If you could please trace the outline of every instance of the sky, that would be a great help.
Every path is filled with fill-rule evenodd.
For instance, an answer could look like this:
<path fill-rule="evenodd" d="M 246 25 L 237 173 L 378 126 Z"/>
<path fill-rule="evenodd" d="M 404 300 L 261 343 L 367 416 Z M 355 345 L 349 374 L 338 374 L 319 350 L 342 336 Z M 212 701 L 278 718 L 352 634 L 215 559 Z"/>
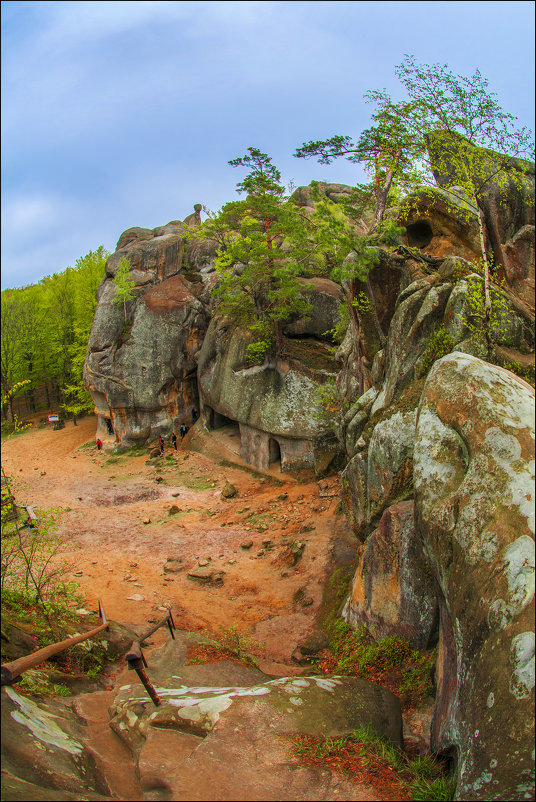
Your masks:
<path fill-rule="evenodd" d="M 237 197 L 236 186 L 246 172 L 227 163 L 254 146 L 271 156 L 285 184 L 307 185 L 312 179 L 352 184 L 364 178 L 359 167 L 341 159 L 327 166 L 292 156 L 303 142 L 343 134 L 355 137 L 370 124 L 371 107 L 362 100 L 367 89 L 387 89 L 395 99 L 405 96 L 394 69 L 410 53 L 421 63 L 447 63 L 455 74 L 471 75 L 478 67 L 505 110 L 519 117 L 519 124 L 534 128 L 534 2 L 427 2 L 251 1 L 181 2 L 152 0 L 92 2 L 8 0 L 1 3 L 2 289 L 25 286 L 64 269 L 101 244 L 113 253 L 121 232 L 133 226 L 152 228 L 187 216 L 199 202 L 214 210 Z"/>

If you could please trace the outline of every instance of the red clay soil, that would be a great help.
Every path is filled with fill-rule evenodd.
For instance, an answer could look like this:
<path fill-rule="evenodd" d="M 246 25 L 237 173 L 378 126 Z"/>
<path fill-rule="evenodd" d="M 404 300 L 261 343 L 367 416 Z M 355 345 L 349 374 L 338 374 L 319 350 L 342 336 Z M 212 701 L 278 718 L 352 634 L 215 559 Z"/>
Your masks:
<path fill-rule="evenodd" d="M 349 538 L 346 521 L 335 512 L 338 502 L 338 476 L 325 481 L 298 481 L 281 473 L 279 484 L 235 467 L 222 467 L 206 455 L 187 450 L 186 444 L 179 442 L 178 452 L 166 447 L 166 455 L 173 455 L 168 467 L 156 469 L 146 455 L 112 457 L 94 447 L 96 420 L 92 415 L 58 431 L 35 428 L 4 441 L 2 451 L 3 470 L 13 479 L 17 502 L 37 509 L 63 508 L 59 532 L 63 540 L 62 557 L 73 565 L 68 577 L 79 583 L 88 610 L 96 610 L 100 598 L 108 618 L 139 629 L 170 607 L 178 628 L 213 632 L 232 625 L 266 644 L 266 660 L 288 663 L 296 646 L 312 630 L 322 597 L 323 586 L 332 569 L 330 551 L 336 538 Z M 222 584 L 207 584 L 187 578 L 187 573 L 200 567 L 224 572 Z M 294 567 L 291 550 L 294 541 L 306 543 L 302 556 Z M 220 494 L 227 481 L 236 487 L 239 494 L 228 500 Z M 167 558 L 182 562 L 171 565 L 177 572 L 163 572 Z M 154 636 L 155 644 L 167 639 L 164 629 Z M 173 504 L 180 510 L 169 515 Z"/>

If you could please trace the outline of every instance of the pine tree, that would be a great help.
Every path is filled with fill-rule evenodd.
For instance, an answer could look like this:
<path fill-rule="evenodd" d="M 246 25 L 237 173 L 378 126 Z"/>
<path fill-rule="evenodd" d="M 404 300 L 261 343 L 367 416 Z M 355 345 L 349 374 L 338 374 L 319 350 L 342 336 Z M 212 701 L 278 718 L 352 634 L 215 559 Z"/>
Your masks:
<path fill-rule="evenodd" d="M 238 193 L 248 193 L 245 199 L 225 204 L 218 214 L 205 222 L 195 236 L 216 240 L 220 245 L 215 265 L 220 281 L 214 292 L 222 312 L 250 330 L 255 336 L 255 341 L 248 346 L 248 354 L 257 361 L 272 353 L 279 358 L 284 349 L 283 324 L 293 316 L 305 316 L 311 308 L 305 297 L 298 277 L 306 274 L 322 263 L 322 258 L 308 234 L 308 221 L 302 209 L 286 198 L 279 170 L 273 165 L 270 156 L 251 146 L 245 156 L 231 160 L 229 164 L 234 167 L 246 167 L 250 172 L 237 185 Z"/>

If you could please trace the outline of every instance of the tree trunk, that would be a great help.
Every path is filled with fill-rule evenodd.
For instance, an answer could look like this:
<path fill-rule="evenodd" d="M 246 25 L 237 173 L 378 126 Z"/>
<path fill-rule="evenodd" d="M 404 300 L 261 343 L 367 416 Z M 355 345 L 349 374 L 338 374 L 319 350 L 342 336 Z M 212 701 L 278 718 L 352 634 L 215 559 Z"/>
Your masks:
<path fill-rule="evenodd" d="M 388 172 L 382 185 L 381 186 L 377 185 L 377 190 L 376 203 L 373 222 L 368 232 L 369 234 L 374 233 L 384 216 L 389 192 L 397 170 L 401 154 L 401 149 L 399 149 L 395 157 L 395 162 L 392 168 Z"/>
<path fill-rule="evenodd" d="M 492 355 L 493 345 L 491 339 L 491 333 L 490 328 L 491 324 L 492 308 L 490 288 L 489 263 L 486 250 L 485 237 L 485 221 L 483 212 L 477 203 L 478 213 L 479 235 L 481 247 L 483 263 L 484 283 L 484 332 L 486 343 L 488 358 Z"/>

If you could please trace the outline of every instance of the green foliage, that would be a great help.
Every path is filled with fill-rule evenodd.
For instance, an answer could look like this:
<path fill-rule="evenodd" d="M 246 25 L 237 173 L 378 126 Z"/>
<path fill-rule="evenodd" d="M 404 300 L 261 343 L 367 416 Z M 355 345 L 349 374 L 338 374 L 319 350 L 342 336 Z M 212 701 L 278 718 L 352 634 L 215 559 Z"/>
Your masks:
<path fill-rule="evenodd" d="M 502 367 L 510 371 L 526 381 L 533 386 L 535 385 L 534 373 L 527 367 L 523 368 L 518 362 L 511 362 L 507 361 L 503 363 Z"/>
<path fill-rule="evenodd" d="M 275 350 L 278 356 L 283 349 L 282 326 L 293 317 L 301 317 L 308 314 L 312 308 L 305 295 L 298 279 L 323 263 L 323 258 L 309 235 L 310 224 L 302 209 L 284 196 L 284 188 L 280 183 L 280 174 L 267 155 L 254 148 L 249 148 L 246 156 L 230 161 L 231 166 L 251 169 L 246 178 L 237 185 L 238 193 L 248 192 L 246 199 L 227 203 L 217 215 L 212 216 L 195 232 L 195 236 L 216 241 L 219 247 L 215 265 L 219 280 L 213 292 L 218 301 L 220 311 L 238 325 L 247 328 L 256 338 L 248 348 L 248 358 L 257 362 Z"/>
<path fill-rule="evenodd" d="M 337 388 L 335 379 L 330 378 L 324 383 L 315 383 L 315 401 L 317 405 L 317 409 L 314 414 L 316 418 L 320 420 L 333 421 L 342 417 L 346 412 L 348 408 L 348 404 L 339 394 Z"/>
<path fill-rule="evenodd" d="M 77 599 L 77 584 L 65 581 L 65 575 L 73 568 L 58 556 L 62 545 L 62 539 L 56 534 L 59 520 L 59 513 L 58 509 L 46 510 L 36 510 L 37 524 L 32 528 L 23 526 L 17 521 L 9 520 L 8 505 L 4 505 L 2 510 L 1 533 L 2 544 L 1 563 L 1 592 L 2 606 L 7 605 L 12 609 L 40 605 L 51 630 L 53 630 L 52 620 L 65 614 L 70 603 Z"/>
<path fill-rule="evenodd" d="M 237 658 L 255 666 L 255 660 L 249 652 L 259 650 L 264 650 L 265 644 L 257 641 L 246 634 L 239 631 L 237 625 L 232 625 L 228 627 L 218 626 L 218 639 L 224 649 Z"/>
<path fill-rule="evenodd" d="M 70 689 L 65 685 L 61 683 L 54 683 L 50 680 L 49 673 L 46 669 L 29 669 L 24 673 L 20 682 L 17 687 L 23 692 L 38 698 L 47 698 L 59 696 L 66 697 L 71 695 Z"/>
<path fill-rule="evenodd" d="M 427 375 L 434 362 L 451 352 L 455 346 L 454 341 L 448 332 L 442 326 L 430 336 L 425 350 L 419 361 L 416 371 L 416 377 L 421 378 Z"/>
<path fill-rule="evenodd" d="M 135 286 L 135 281 L 131 278 L 130 273 L 131 268 L 130 261 L 127 257 L 122 256 L 118 264 L 113 280 L 116 290 L 113 302 L 118 305 L 123 305 L 125 324 L 127 321 L 127 314 L 126 305 L 133 297 L 133 289 Z"/>
<path fill-rule="evenodd" d="M 79 413 L 94 409 L 90 397 L 83 386 L 82 373 L 88 339 L 97 302 L 96 295 L 97 289 L 104 276 L 104 266 L 109 253 L 101 246 L 77 260 L 75 268 L 69 267 L 62 272 L 43 278 L 38 284 L 20 289 L 2 291 L 1 365 L 2 393 L 9 394 L 18 381 L 28 382 L 23 389 L 29 409 L 33 412 L 35 390 L 44 383 L 51 394 L 50 403 L 63 404 L 65 411 Z M 8 400 L 4 413 L 11 417 L 10 405 Z"/>
<path fill-rule="evenodd" d="M 466 295 L 467 309 L 464 322 L 472 337 L 485 347 L 489 358 L 493 356 L 494 346 L 504 338 L 508 331 L 508 324 L 512 316 L 505 297 L 498 286 L 492 285 L 489 289 L 489 304 L 486 299 L 486 281 L 475 275 L 470 275 L 467 279 L 468 288 Z"/>
<path fill-rule="evenodd" d="M 342 302 L 338 308 L 338 317 L 336 325 L 331 329 L 323 332 L 323 336 L 329 337 L 334 342 L 340 344 L 343 340 L 347 330 L 350 318 L 347 302 Z"/>
<path fill-rule="evenodd" d="M 393 636 L 383 637 L 376 642 L 365 628 L 358 626 L 352 629 L 341 618 L 330 625 L 330 648 L 337 661 L 333 669 L 333 673 L 357 675 L 367 678 L 375 678 L 396 669 L 395 690 L 405 704 L 415 704 L 433 693 L 433 686 L 431 676 L 432 667 L 436 657 L 435 652 L 421 652 L 412 649 L 409 643 L 405 639 Z"/>
<path fill-rule="evenodd" d="M 410 789 L 411 798 L 412 802 L 449 802 L 455 798 L 456 786 L 455 779 L 451 777 L 437 776 L 432 779 L 427 779 L 416 777 L 411 781 Z"/>
<path fill-rule="evenodd" d="M 371 311 L 373 307 L 371 302 L 368 298 L 363 292 L 359 292 L 357 296 L 352 299 L 352 304 L 357 310 L 363 314 Z"/>
<path fill-rule="evenodd" d="M 497 102 L 495 93 L 488 91 L 488 82 L 477 69 L 472 76 L 455 75 L 446 64 L 417 64 L 413 56 L 406 56 L 404 62 L 396 67 L 396 73 L 404 86 L 412 103 L 412 112 L 406 122 L 414 136 L 419 136 L 425 141 L 429 156 L 427 181 L 451 189 L 463 205 L 469 203 L 477 214 L 486 288 L 486 308 L 489 309 L 488 284 L 488 254 L 486 250 L 486 228 L 484 201 L 491 182 L 504 193 L 499 203 L 507 203 L 507 190 L 514 186 L 522 189 L 531 164 L 519 158 L 515 163 L 502 155 L 534 157 L 534 145 L 531 131 L 516 126 L 516 118 L 503 110 Z M 498 251 L 496 258 L 501 260 L 502 254 Z"/>
<path fill-rule="evenodd" d="M 309 736 L 299 735 L 291 739 L 293 754 L 307 764 L 321 767 L 320 761 L 325 761 L 326 767 L 348 773 L 350 777 L 356 770 L 361 773 L 371 770 L 371 780 L 380 770 L 384 777 L 390 777 L 393 782 L 393 791 L 406 794 L 412 800 L 454 800 L 455 788 L 455 779 L 445 776 L 444 767 L 430 754 L 410 760 L 390 742 L 376 734 L 370 723 L 353 730 L 351 736 L 315 738 Z M 382 790 L 387 790 L 382 782 Z"/>
<path fill-rule="evenodd" d="M 71 647 L 71 651 L 78 664 L 91 680 L 100 674 L 109 658 L 108 649 L 108 642 L 105 640 L 95 641 L 90 638 Z"/>
<path fill-rule="evenodd" d="M 323 759 L 339 752 L 345 748 L 348 742 L 348 737 L 335 738 L 327 737 L 321 741 L 314 743 L 305 741 L 301 736 L 292 740 L 294 754 L 298 756 L 302 756 L 320 759 Z"/>

